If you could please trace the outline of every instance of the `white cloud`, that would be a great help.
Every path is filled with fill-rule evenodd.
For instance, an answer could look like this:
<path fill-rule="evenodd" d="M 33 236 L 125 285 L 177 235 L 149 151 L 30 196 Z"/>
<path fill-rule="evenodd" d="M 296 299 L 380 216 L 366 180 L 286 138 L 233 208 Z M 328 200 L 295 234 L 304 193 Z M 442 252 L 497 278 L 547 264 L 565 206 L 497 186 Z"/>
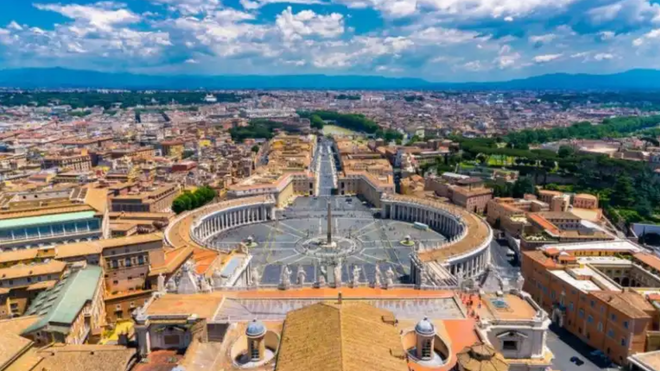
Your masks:
<path fill-rule="evenodd" d="M 534 57 L 533 60 L 536 63 L 546 63 L 557 59 L 562 57 L 564 55 L 562 54 L 549 54 L 545 55 L 539 55 Z"/>
<path fill-rule="evenodd" d="M 314 57 L 313 62 L 313 66 L 320 68 L 338 68 L 345 67 L 349 66 L 349 62 L 351 58 L 351 55 L 344 53 L 331 53 L 331 54 L 319 56 Z"/>
<path fill-rule="evenodd" d="M 460 44 L 473 41 L 486 41 L 491 37 L 479 34 L 481 33 L 470 31 L 464 31 L 456 29 L 451 29 L 439 27 L 428 27 L 414 32 L 410 35 L 410 39 L 414 40 L 417 43 L 431 43 L 435 45 L 445 45 Z"/>
<path fill-rule="evenodd" d="M 610 53 L 598 53 L 594 55 L 593 58 L 595 61 L 599 61 L 610 60 L 615 58 L 615 55 L 614 55 Z"/>
<path fill-rule="evenodd" d="M 221 5 L 219 0 L 150 0 L 154 3 L 163 5 L 167 6 L 170 11 L 176 11 L 182 14 L 187 15 L 192 15 L 209 12 L 218 9 Z"/>
<path fill-rule="evenodd" d="M 649 22 L 660 23 L 660 4 L 651 2 L 648 0 L 620 0 L 614 3 L 604 5 L 590 9 L 587 13 L 587 15 L 592 23 L 599 24 L 611 23 L 616 26 L 627 25 L 638 25 Z"/>
<path fill-rule="evenodd" d="M 111 3 L 96 3 L 100 6 L 86 6 L 74 4 L 63 5 L 59 4 L 35 4 L 36 9 L 57 12 L 64 16 L 81 22 L 102 31 L 110 31 L 116 25 L 122 25 L 140 22 L 140 16 L 126 9 L 114 9 L 110 7 Z"/>
<path fill-rule="evenodd" d="M 380 11 L 389 17 L 397 18 L 409 16 L 415 13 L 419 13 L 423 10 L 429 10 L 433 16 L 466 19 L 491 18 L 501 19 L 507 22 L 511 22 L 517 17 L 522 17 L 536 12 L 561 10 L 577 0 L 556 0 L 552 1 L 540 0 L 421 0 L 334 0 L 350 7 L 363 7 L 368 6 Z"/>
<path fill-rule="evenodd" d="M 14 21 L 12 21 L 8 24 L 7 28 L 10 29 L 18 31 L 20 31 L 24 28 Z"/>
<path fill-rule="evenodd" d="M 344 33 L 344 22 L 343 15 L 338 13 L 334 13 L 327 15 L 320 15 L 310 10 L 306 10 L 293 14 L 291 7 L 288 7 L 277 16 L 276 21 L 276 26 L 283 35 L 285 40 L 298 40 L 308 36 L 317 36 L 323 38 L 332 38 L 337 37 Z"/>
<path fill-rule="evenodd" d="M 637 47 L 638 47 L 644 44 L 649 41 L 653 41 L 659 39 L 660 37 L 660 28 L 656 29 L 654 29 L 650 31 L 642 36 L 633 40 L 633 45 Z"/>
<path fill-rule="evenodd" d="M 534 35 L 529 37 L 529 41 L 534 44 L 539 44 L 539 43 L 543 44 L 548 43 L 554 40 L 558 37 L 557 35 L 553 33 L 548 33 L 550 34 L 538 35 Z"/>
<path fill-rule="evenodd" d="M 471 61 L 464 64 L 463 67 L 465 69 L 469 71 L 475 72 L 480 71 L 484 69 L 484 67 L 480 61 L 478 60 L 474 60 L 476 61 Z"/>
<path fill-rule="evenodd" d="M 505 69 L 512 68 L 516 67 L 516 62 L 522 57 L 518 52 L 514 52 L 510 45 L 503 45 L 500 49 L 498 53 L 498 57 L 495 58 L 494 61 L 500 69 Z"/>
<path fill-rule="evenodd" d="M 247 10 L 255 10 L 269 4 L 281 3 L 294 4 L 304 4 L 308 5 L 313 4 L 326 4 L 321 0 L 240 0 L 240 4 Z"/>
<path fill-rule="evenodd" d="M 195 59 L 191 58 L 188 59 L 184 61 L 186 62 L 183 63 L 190 64 L 199 64 L 199 61 Z"/>
<path fill-rule="evenodd" d="M 599 39 L 603 41 L 607 41 L 612 40 L 616 37 L 616 33 L 612 31 L 603 31 L 598 33 Z"/>

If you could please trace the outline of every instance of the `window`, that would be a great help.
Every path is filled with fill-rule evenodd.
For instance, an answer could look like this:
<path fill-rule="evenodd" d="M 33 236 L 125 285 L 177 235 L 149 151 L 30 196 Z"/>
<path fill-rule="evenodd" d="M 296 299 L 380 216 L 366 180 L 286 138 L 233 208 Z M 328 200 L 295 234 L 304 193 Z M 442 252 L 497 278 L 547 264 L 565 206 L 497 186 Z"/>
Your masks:
<path fill-rule="evenodd" d="M 625 338 L 622 338 L 621 341 L 621 346 L 626 346 L 627 342 Z"/>
<path fill-rule="evenodd" d="M 250 344 L 250 355 L 252 360 L 258 360 L 259 358 L 259 346 L 257 341 L 251 341 Z"/>
<path fill-rule="evenodd" d="M 132 263 L 131 264 L 131 260 L 130 258 L 126 258 L 125 261 L 125 266 L 127 267 L 131 267 Z"/>
<path fill-rule="evenodd" d="M 617 319 L 617 318 L 616 314 L 612 313 L 611 315 L 611 319 L 612 321 L 616 321 Z"/>
<path fill-rule="evenodd" d="M 578 314 L 580 318 L 584 318 L 584 311 L 583 309 L 579 309 Z"/>
<path fill-rule="evenodd" d="M 517 341 L 513 340 L 504 340 L 502 344 L 502 349 L 505 350 L 514 351 L 518 349 L 517 345 Z"/>
<path fill-rule="evenodd" d="M 573 311 L 574 310 L 574 306 L 573 302 L 570 302 L 568 306 L 569 311 Z"/>
<path fill-rule="evenodd" d="M 615 335 L 614 331 L 611 328 L 609 331 L 608 329 L 607 335 L 608 337 L 613 338 Z"/>
<path fill-rule="evenodd" d="M 603 327 L 602 322 L 599 321 L 597 327 L 597 328 L 599 332 L 603 332 Z"/>
<path fill-rule="evenodd" d="M 629 323 L 628 325 L 628 321 L 624 321 L 623 324 L 624 328 L 628 329 Z"/>
<path fill-rule="evenodd" d="M 593 323 L 593 318 L 590 314 L 587 319 L 588 324 L 589 323 Z"/>
<path fill-rule="evenodd" d="M 590 303 L 590 305 L 592 308 L 595 307 L 595 303 L 594 300 L 591 300 Z"/>
<path fill-rule="evenodd" d="M 138 263 L 139 265 L 143 265 L 144 263 L 144 257 L 142 256 L 138 256 Z"/>

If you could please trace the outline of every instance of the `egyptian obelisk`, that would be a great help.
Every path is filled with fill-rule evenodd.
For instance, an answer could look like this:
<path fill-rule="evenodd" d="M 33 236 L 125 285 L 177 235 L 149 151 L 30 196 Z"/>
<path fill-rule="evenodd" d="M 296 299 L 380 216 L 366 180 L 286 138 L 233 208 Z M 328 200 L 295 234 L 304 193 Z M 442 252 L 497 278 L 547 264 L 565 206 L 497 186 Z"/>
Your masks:
<path fill-rule="evenodd" d="M 327 244 L 329 247 L 332 243 L 332 218 L 331 207 L 331 203 L 332 202 L 328 201 L 327 206 Z"/>

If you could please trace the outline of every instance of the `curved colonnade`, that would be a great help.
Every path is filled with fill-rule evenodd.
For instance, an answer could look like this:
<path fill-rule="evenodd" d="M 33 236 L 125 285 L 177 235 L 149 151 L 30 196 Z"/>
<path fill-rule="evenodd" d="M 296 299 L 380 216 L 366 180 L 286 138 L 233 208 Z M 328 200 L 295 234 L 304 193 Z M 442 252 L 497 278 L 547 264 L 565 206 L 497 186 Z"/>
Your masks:
<path fill-rule="evenodd" d="M 175 219 L 166 230 L 165 237 L 168 244 L 174 247 L 188 246 L 199 247 L 210 247 L 209 242 L 215 235 L 232 228 L 248 224 L 264 222 L 275 219 L 275 199 L 271 196 L 263 195 L 230 200 L 211 204 L 182 214 Z"/>
<path fill-rule="evenodd" d="M 466 210 L 447 204 L 435 201 L 400 195 L 384 195 L 381 201 L 383 205 L 383 216 L 389 219 L 423 223 L 447 237 L 448 241 L 434 245 L 421 246 L 411 257 L 411 279 L 416 284 L 423 284 L 431 282 L 442 285 L 454 283 L 454 277 L 471 278 L 480 275 L 487 267 L 490 261 L 490 251 L 489 247 L 493 237 L 492 229 L 484 220 Z"/>

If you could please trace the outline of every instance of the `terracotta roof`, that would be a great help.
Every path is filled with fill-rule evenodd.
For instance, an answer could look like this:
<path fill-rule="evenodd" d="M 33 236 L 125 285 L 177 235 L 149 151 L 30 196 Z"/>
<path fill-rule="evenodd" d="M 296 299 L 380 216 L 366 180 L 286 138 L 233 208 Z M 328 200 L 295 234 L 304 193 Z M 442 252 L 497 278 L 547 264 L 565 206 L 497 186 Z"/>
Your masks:
<path fill-rule="evenodd" d="M 40 371 L 77 371 L 81 370 L 92 371 L 110 371 L 125 370 L 132 361 L 136 353 L 135 349 L 120 346 L 108 345 L 54 345 L 39 350 L 36 355 L 42 359 L 29 370 Z"/>
<path fill-rule="evenodd" d="M 195 314 L 200 318 L 211 318 L 214 314 L 223 300 L 223 296 L 217 293 L 210 294 L 193 294 L 189 295 L 171 294 L 167 294 L 156 298 L 150 303 L 146 309 L 146 313 L 151 316 L 168 315 L 185 315 L 189 316 Z"/>
<path fill-rule="evenodd" d="M 393 313 L 362 303 L 350 303 L 338 304 L 320 303 L 289 312 L 286 318 L 276 367 L 276 371 L 301 371 L 316 370 L 333 371 L 366 370 L 393 371 L 398 370 L 407 371 L 408 367 L 405 359 L 393 355 L 402 353 L 402 346 L 398 328 L 384 322 L 383 317 L 391 317 Z"/>
<path fill-rule="evenodd" d="M 49 274 L 61 274 L 65 269 L 66 263 L 52 259 L 51 261 L 44 263 L 25 265 L 16 265 L 8 268 L 0 269 L 0 279 L 14 279 L 18 278 Z"/>
<path fill-rule="evenodd" d="M 148 275 L 153 276 L 163 273 L 171 273 L 175 271 L 185 262 L 191 257 L 193 253 L 193 248 L 191 247 L 185 246 L 172 249 L 165 249 L 165 261 L 161 264 L 156 265 L 152 265 Z"/>
<path fill-rule="evenodd" d="M 660 258 L 659 258 L 652 254 L 644 253 L 638 253 L 633 255 L 635 259 L 636 259 L 649 266 L 659 271 L 660 271 Z"/>
<path fill-rule="evenodd" d="M 631 318 L 652 318 L 648 313 L 654 311 L 654 307 L 649 303 L 640 295 L 636 293 L 627 291 L 625 292 L 599 291 L 593 291 L 588 294 L 595 296 L 606 303 L 611 307 L 623 313 Z"/>
<path fill-rule="evenodd" d="M 0 320 L 0 369 L 4 369 L 8 365 L 18 356 L 25 351 L 33 343 L 29 339 L 21 337 L 20 334 L 28 327 L 40 319 L 38 316 L 27 316 L 6 320 Z"/>
<path fill-rule="evenodd" d="M 457 354 L 457 362 L 460 366 L 460 370 L 471 371 L 505 371 L 509 370 L 509 364 L 500 353 L 496 352 L 492 346 L 481 343 L 475 343 L 474 345 L 465 348 Z"/>

